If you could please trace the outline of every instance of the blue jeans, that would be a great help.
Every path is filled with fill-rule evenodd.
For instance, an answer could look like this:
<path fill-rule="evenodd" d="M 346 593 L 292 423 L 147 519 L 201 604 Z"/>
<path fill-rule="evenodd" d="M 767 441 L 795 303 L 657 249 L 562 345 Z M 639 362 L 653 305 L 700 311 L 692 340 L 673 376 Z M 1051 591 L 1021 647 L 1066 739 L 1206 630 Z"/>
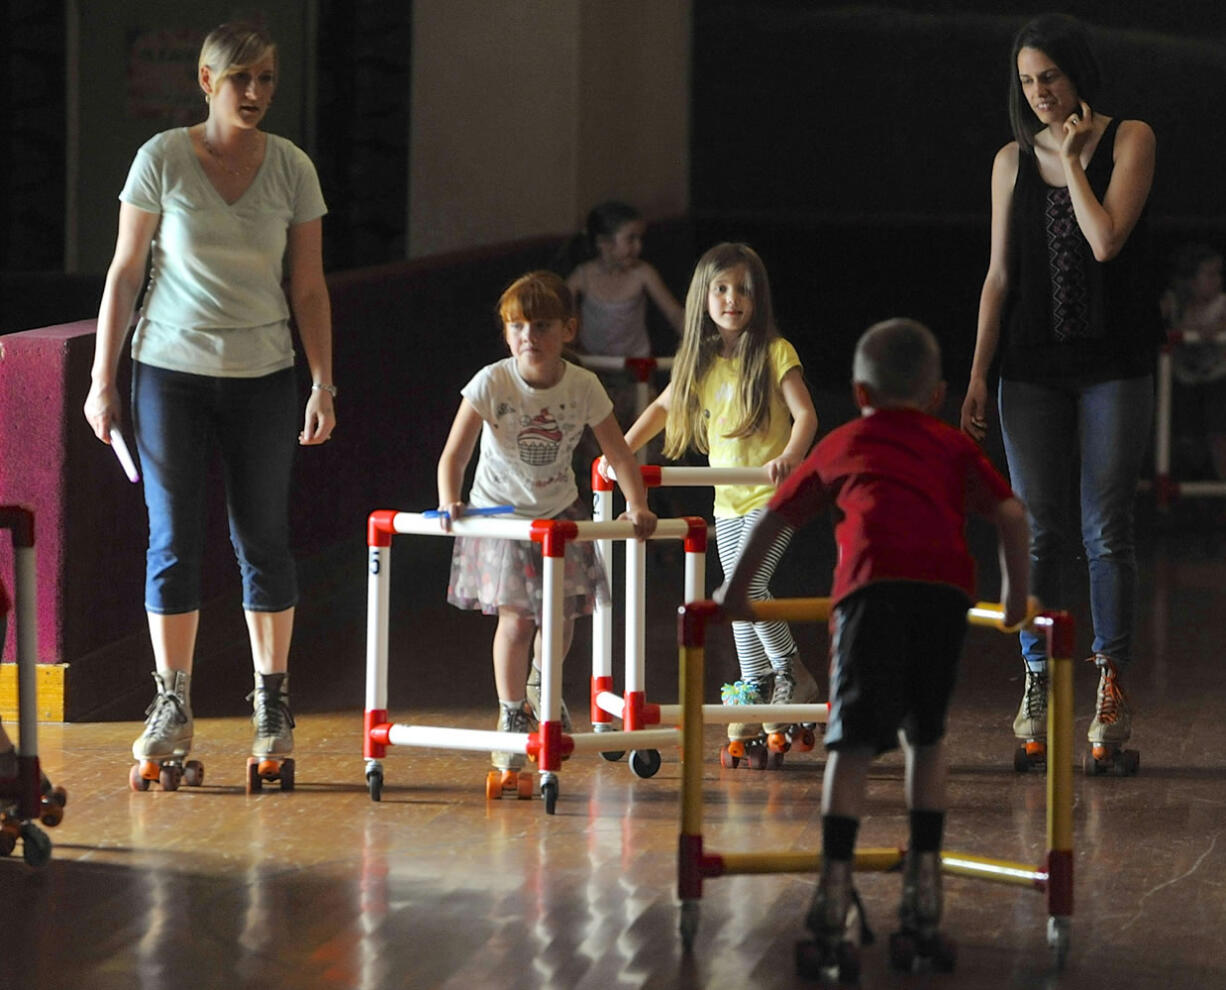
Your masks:
<path fill-rule="evenodd" d="M 200 608 L 201 582 L 208 477 L 213 448 L 221 450 L 231 540 L 241 569 L 244 610 L 279 612 L 297 603 L 296 569 L 290 546 L 288 500 L 292 466 L 300 426 L 296 379 L 293 368 L 258 378 L 225 378 L 170 371 L 135 362 L 133 367 L 132 410 L 150 529 L 146 571 L 145 608 L 157 614 L 180 614 Z"/>
<path fill-rule="evenodd" d="M 1047 385 L 1001 380 L 999 388 L 999 409 L 1012 486 L 1027 508 L 1030 526 L 1031 588 L 1045 606 L 1060 609 L 1068 602 L 1061 584 L 1061 557 L 1074 536 L 1073 492 L 1080 492 L 1081 539 L 1088 563 L 1095 652 L 1112 658 L 1122 670 L 1131 662 L 1136 588 L 1134 509 L 1138 479 L 1152 424 L 1153 394 L 1152 375 L 1079 387 Z M 1022 653 L 1030 669 L 1041 669 L 1045 662 L 1045 640 L 1034 632 L 1021 633 Z"/>

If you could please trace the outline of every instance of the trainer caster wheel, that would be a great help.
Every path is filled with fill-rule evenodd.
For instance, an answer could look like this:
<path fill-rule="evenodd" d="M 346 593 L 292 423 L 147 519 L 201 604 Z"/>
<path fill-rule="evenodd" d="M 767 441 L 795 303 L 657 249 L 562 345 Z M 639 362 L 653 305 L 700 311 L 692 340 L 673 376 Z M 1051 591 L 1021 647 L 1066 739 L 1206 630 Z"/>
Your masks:
<path fill-rule="evenodd" d="M 21 828 L 20 832 L 23 843 L 23 858 L 27 865 L 36 868 L 44 866 L 50 859 L 52 843 L 44 832 L 31 822 L 27 822 Z"/>
<path fill-rule="evenodd" d="M 740 756 L 733 754 L 730 747 L 731 743 L 726 743 L 721 746 L 720 755 L 720 762 L 721 766 L 727 769 L 735 769 L 739 764 L 740 760 Z"/>
<path fill-rule="evenodd" d="M 521 800 L 530 799 L 533 793 L 533 774 L 529 771 L 522 772 L 512 769 L 499 770 L 494 768 L 487 773 L 486 784 L 486 797 L 490 800 L 500 800 L 504 795 L 516 797 Z"/>
<path fill-rule="evenodd" d="M 624 750 L 616 751 L 602 751 L 600 755 L 605 760 L 609 762 L 616 762 L 622 759 L 625 754 Z M 605 722 L 600 722 L 593 725 L 594 732 L 599 733 L 615 731 L 612 724 Z"/>
<path fill-rule="evenodd" d="M 889 954 L 892 969 L 911 973 L 918 968 L 930 968 L 935 971 L 946 973 L 953 972 L 956 966 L 957 950 L 956 942 L 939 932 L 925 938 L 912 931 L 901 931 L 890 934 Z"/>
<path fill-rule="evenodd" d="M 372 801 L 380 803 L 383 786 L 383 773 L 381 768 L 376 767 L 367 771 L 366 778 L 369 793 Z"/>
<path fill-rule="evenodd" d="M 546 814 L 555 815 L 559 787 L 557 778 L 552 773 L 542 774 L 540 788 Z"/>
<path fill-rule="evenodd" d="M 698 929 L 700 917 L 700 902 L 693 899 L 682 900 L 680 909 L 679 932 L 681 938 L 683 951 L 688 952 L 692 951 L 693 945 Z"/>
<path fill-rule="evenodd" d="M 1126 750 L 1115 746 L 1095 744 L 1084 758 L 1083 768 L 1087 775 L 1112 774 L 1118 776 L 1127 776 L 1136 774 L 1139 768 L 1140 758 L 1139 752 L 1135 750 Z"/>
<path fill-rule="evenodd" d="M 280 759 L 268 757 L 262 758 L 251 756 L 247 761 L 246 794 L 260 793 L 265 782 L 271 783 L 279 781 L 281 791 L 293 791 L 295 782 L 293 758 Z"/>
<path fill-rule="evenodd" d="M 1033 769 L 1046 769 L 1046 743 L 1040 740 L 1026 740 L 1024 744 L 1018 746 L 1014 753 L 1014 770 L 1020 773 L 1025 773 Z"/>
<path fill-rule="evenodd" d="M 629 765 L 634 775 L 641 779 L 650 778 L 657 773 L 661 765 L 661 756 L 657 750 L 635 750 L 630 752 Z"/>
<path fill-rule="evenodd" d="M 1062 970 L 1065 966 L 1070 945 L 1070 918 L 1061 916 L 1049 916 L 1047 928 L 1047 941 L 1052 952 L 1053 960 L 1057 969 Z"/>
<path fill-rule="evenodd" d="M 798 975 L 813 980 L 835 980 L 840 983 L 858 983 L 861 968 L 859 947 L 850 941 L 841 941 L 833 948 L 817 940 L 808 940 L 795 943 L 795 965 Z"/>

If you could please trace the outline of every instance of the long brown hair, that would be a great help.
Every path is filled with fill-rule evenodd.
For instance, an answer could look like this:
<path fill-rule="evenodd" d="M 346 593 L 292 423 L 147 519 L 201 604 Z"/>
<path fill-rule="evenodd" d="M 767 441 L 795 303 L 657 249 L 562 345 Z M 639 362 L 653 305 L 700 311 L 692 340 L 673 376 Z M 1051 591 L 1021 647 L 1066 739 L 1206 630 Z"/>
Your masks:
<path fill-rule="evenodd" d="M 770 358 L 770 343 L 779 335 L 775 324 L 769 282 L 764 264 L 758 254 L 746 244 L 724 242 L 710 249 L 698 260 L 687 295 L 683 338 L 675 360 L 671 379 L 672 397 L 665 428 L 664 456 L 676 459 L 692 447 L 707 454 L 709 445 L 699 386 L 722 349 L 722 339 L 708 312 L 708 287 L 720 275 L 740 265 L 746 269 L 746 289 L 754 301 L 750 321 L 737 339 L 733 358 L 740 361 L 740 375 L 736 390 L 736 403 L 741 416 L 728 436 L 732 438 L 747 437 L 763 428 L 769 419 L 772 393 L 777 389 Z"/>

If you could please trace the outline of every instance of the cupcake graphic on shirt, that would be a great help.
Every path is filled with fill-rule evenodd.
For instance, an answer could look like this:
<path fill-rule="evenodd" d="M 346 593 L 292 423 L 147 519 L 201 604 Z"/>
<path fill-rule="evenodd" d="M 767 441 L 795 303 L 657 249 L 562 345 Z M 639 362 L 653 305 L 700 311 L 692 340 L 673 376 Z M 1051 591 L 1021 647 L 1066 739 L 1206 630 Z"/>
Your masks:
<path fill-rule="evenodd" d="M 563 435 L 556 420 L 546 407 L 519 432 L 517 442 L 521 460 L 528 465 L 538 466 L 551 464 L 556 461 Z"/>

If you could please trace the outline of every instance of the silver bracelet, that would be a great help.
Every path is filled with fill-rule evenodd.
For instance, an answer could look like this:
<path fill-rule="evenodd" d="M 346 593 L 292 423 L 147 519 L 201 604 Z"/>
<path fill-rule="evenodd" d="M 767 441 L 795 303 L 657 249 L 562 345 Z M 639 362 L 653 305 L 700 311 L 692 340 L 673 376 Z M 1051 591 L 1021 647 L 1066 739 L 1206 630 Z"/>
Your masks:
<path fill-rule="evenodd" d="M 313 391 L 317 390 L 327 392 L 335 399 L 338 395 L 338 390 L 335 385 L 322 383 L 314 383 L 310 386 Z"/>

